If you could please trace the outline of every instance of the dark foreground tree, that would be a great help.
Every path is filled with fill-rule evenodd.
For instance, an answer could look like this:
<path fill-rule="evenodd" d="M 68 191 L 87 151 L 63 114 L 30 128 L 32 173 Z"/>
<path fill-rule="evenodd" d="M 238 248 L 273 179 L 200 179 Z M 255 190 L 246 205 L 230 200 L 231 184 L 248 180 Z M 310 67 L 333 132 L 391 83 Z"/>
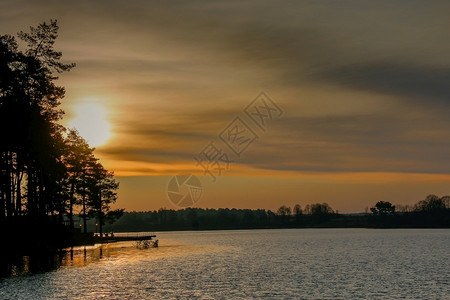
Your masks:
<path fill-rule="evenodd" d="M 101 165 L 93 154 L 93 150 L 75 131 L 68 131 L 58 123 L 64 112 L 58 107 L 65 93 L 64 88 L 56 85 L 56 74 L 71 70 L 76 64 L 65 64 L 60 61 L 62 54 L 52 48 L 58 35 L 58 26 L 55 19 L 48 23 L 43 23 L 36 27 L 31 27 L 29 32 L 20 32 L 18 36 L 26 46 L 25 51 L 20 51 L 15 37 L 8 35 L 0 35 L 0 235 L 14 238 L 25 233 L 43 247 L 47 247 L 50 242 L 57 241 L 66 231 L 63 225 L 65 217 L 69 218 L 70 228 L 73 228 L 74 207 L 82 206 L 82 215 L 85 221 L 89 212 L 94 206 L 88 206 L 88 196 L 93 197 L 90 189 L 93 185 L 100 186 L 103 196 L 99 198 L 103 205 L 100 211 L 109 212 L 109 203 L 115 202 L 115 196 L 108 191 L 119 188 L 111 173 L 101 167 L 108 176 L 96 177 L 92 172 L 95 166 Z M 97 183 L 93 178 L 99 178 Z"/>
<path fill-rule="evenodd" d="M 19 37 L 28 45 L 25 52 L 19 51 L 17 43 L 14 37 L 7 35 L 0 36 L 0 67 L 1 71 L 0 82 L 0 198 L 0 219 L 6 222 L 19 219 L 25 211 L 30 219 L 38 220 L 49 215 L 54 215 L 58 210 L 58 203 L 61 191 L 55 183 L 60 182 L 64 174 L 64 167 L 61 161 L 61 153 L 62 127 L 57 123 L 63 112 L 57 108 L 64 95 L 64 88 L 55 85 L 56 76 L 52 74 L 70 70 L 75 64 L 64 64 L 60 62 L 61 54 L 53 49 L 53 45 L 57 36 L 58 27 L 56 21 L 52 20 L 49 24 L 44 23 L 35 28 L 31 26 L 30 33 L 19 32 Z"/>
<path fill-rule="evenodd" d="M 103 233 L 103 226 L 108 222 L 113 222 L 116 218 L 120 218 L 123 212 L 123 209 L 115 210 L 111 210 L 111 204 L 115 203 L 117 199 L 117 190 L 119 187 L 119 183 L 114 178 L 113 172 L 110 172 L 103 168 L 101 164 L 98 163 L 93 166 L 92 175 L 89 180 L 88 188 L 89 192 L 89 201 L 88 205 L 90 209 L 89 214 L 90 216 L 95 218 L 99 227 L 100 237 Z"/>

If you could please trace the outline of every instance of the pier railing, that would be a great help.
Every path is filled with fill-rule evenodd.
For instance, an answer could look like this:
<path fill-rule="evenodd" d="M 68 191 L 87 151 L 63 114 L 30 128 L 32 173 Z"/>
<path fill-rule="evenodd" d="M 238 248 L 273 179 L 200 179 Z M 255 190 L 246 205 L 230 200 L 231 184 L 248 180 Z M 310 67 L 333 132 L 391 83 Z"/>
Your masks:
<path fill-rule="evenodd" d="M 118 237 L 135 238 L 152 237 L 156 237 L 155 233 L 153 232 L 115 232 L 114 235 L 114 237 Z"/>

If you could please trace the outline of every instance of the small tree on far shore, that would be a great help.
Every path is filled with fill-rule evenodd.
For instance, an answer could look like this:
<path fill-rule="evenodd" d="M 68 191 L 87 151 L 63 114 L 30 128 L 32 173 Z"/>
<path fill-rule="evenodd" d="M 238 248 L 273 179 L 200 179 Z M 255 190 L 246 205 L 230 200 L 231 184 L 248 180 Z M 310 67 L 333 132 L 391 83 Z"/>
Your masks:
<path fill-rule="evenodd" d="M 296 204 L 293 209 L 293 212 L 297 219 L 300 218 L 300 217 L 303 213 L 301 206 L 298 204 Z"/>
<path fill-rule="evenodd" d="M 375 215 L 379 214 L 380 215 L 393 214 L 395 211 L 395 206 L 391 203 L 387 201 L 378 201 L 375 206 L 371 208 L 371 212 Z"/>
<path fill-rule="evenodd" d="M 444 196 L 441 198 L 433 194 L 427 196 L 425 200 L 419 201 L 415 206 L 415 211 L 422 212 L 431 212 L 444 211 L 449 208 L 448 205 L 450 196 Z"/>
<path fill-rule="evenodd" d="M 327 204 L 329 203 L 316 203 L 310 205 L 310 214 L 313 215 L 320 216 L 333 214 L 335 213 L 333 209 Z"/>
<path fill-rule="evenodd" d="M 283 223 L 287 218 L 288 220 L 292 212 L 290 207 L 283 205 L 281 206 L 280 206 L 276 213 L 280 218 Z"/>

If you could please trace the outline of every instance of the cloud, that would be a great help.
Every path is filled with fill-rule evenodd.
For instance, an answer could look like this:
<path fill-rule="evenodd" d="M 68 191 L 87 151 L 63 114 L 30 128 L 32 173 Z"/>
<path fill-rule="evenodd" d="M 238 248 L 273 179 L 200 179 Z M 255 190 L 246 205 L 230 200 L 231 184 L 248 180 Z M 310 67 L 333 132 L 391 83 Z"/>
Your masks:
<path fill-rule="evenodd" d="M 449 97 L 450 93 L 450 67 L 438 67 L 422 66 L 416 65 L 412 62 L 408 64 L 401 64 L 393 62 L 373 63 L 368 62 L 350 65 L 323 71 L 315 77 L 332 83 L 341 85 L 347 88 L 358 89 L 373 92 L 395 95 L 413 102 L 419 102 L 426 105 L 444 105 L 445 110 L 449 108 L 450 101 Z"/>
<path fill-rule="evenodd" d="M 60 18 L 61 24 L 60 44 L 67 60 L 77 62 L 78 67 L 62 78 L 68 90 L 68 102 L 76 104 L 78 96 L 107 93 L 115 112 L 111 118 L 114 126 L 117 140 L 99 151 L 113 160 L 133 161 L 137 163 L 162 163 L 171 168 L 170 162 L 186 163 L 220 132 L 261 89 L 268 89 L 271 95 L 283 102 L 286 114 L 269 132 L 255 143 L 241 162 L 252 168 L 272 170 L 369 171 L 446 172 L 450 166 L 446 153 L 449 145 L 448 98 L 450 94 L 450 45 L 447 38 L 449 22 L 445 12 L 448 4 L 440 1 L 430 4 L 411 0 L 407 10 L 402 3 L 390 3 L 387 10 L 386 2 L 352 1 L 337 4 L 333 2 L 288 1 L 285 5 L 268 1 L 188 2 L 111 1 L 107 4 L 89 1 L 45 1 L 39 5 L 29 1 L 19 1 L 7 5 L 16 17 L 12 19 L 3 9 L 0 25 L 20 30 L 37 23 L 48 16 Z"/>
<path fill-rule="evenodd" d="M 450 134 L 446 128 L 450 125 L 447 119 L 436 120 L 432 115 L 424 114 L 418 127 L 416 117 L 398 117 L 395 112 L 386 112 L 377 114 L 318 117 L 286 117 L 278 121 L 276 130 L 260 138 L 245 154 L 241 162 L 249 165 L 255 168 L 277 170 L 347 172 L 355 171 L 366 172 L 380 172 L 447 173 L 450 167 L 447 153 L 450 146 Z"/>

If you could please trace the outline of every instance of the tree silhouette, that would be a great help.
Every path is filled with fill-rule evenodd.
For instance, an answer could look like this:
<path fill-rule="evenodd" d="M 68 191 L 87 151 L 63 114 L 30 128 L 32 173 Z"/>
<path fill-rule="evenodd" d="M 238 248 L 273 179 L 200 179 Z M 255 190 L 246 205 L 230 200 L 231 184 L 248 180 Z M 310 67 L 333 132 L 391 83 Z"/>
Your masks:
<path fill-rule="evenodd" d="M 106 221 L 112 221 L 116 218 L 120 217 L 124 210 L 119 210 L 111 211 L 111 204 L 115 203 L 117 199 L 117 190 L 119 187 L 119 183 L 114 178 L 114 173 L 108 171 L 99 163 L 95 163 L 91 172 L 92 175 L 89 179 L 88 188 L 89 192 L 89 200 L 88 204 L 89 208 L 89 215 L 95 218 L 99 225 L 99 230 L 101 237 L 103 232 L 103 225 L 105 225 Z"/>
<path fill-rule="evenodd" d="M 378 201 L 375 206 L 371 208 L 372 213 L 375 214 L 380 214 L 382 215 L 391 214 L 395 212 L 395 206 L 392 205 L 392 203 L 385 201 Z"/>
<path fill-rule="evenodd" d="M 279 207 L 277 211 L 277 215 L 284 217 L 287 216 L 291 215 L 291 208 L 287 206 L 283 205 Z"/>
<path fill-rule="evenodd" d="M 57 107 L 64 95 L 64 88 L 54 85 L 56 78 L 51 71 L 61 72 L 70 70 L 75 64 L 64 64 L 60 62 L 61 53 L 53 50 L 53 45 L 56 38 L 58 27 L 55 21 L 51 20 L 50 24 L 43 23 L 36 28 L 32 27 L 30 33 L 19 33 L 19 37 L 28 44 L 26 52 L 19 51 L 17 43 L 14 37 L 7 35 L 0 36 L 1 73 L 0 82 L 0 108 L 1 172 L 0 215 L 9 219 L 22 216 L 24 204 L 28 215 L 37 218 L 53 213 L 56 197 L 53 193 L 59 188 L 55 184 L 62 176 L 59 144 L 61 136 L 60 132 L 62 127 L 56 123 L 63 113 Z M 26 186 L 26 194 L 21 190 Z"/>
<path fill-rule="evenodd" d="M 63 160 L 67 169 L 68 177 L 66 183 L 68 185 L 69 193 L 67 206 L 68 208 L 68 215 L 71 226 L 73 226 L 73 210 L 75 205 L 82 205 L 82 210 L 81 215 L 83 219 L 84 227 L 84 231 L 86 232 L 88 188 L 88 180 L 90 176 L 93 176 L 92 171 L 98 160 L 93 153 L 95 149 L 90 147 L 86 141 L 86 140 L 81 137 L 76 130 L 71 129 L 67 131 L 67 136 L 65 142 L 65 150 Z"/>
<path fill-rule="evenodd" d="M 419 201 L 416 205 L 416 211 L 425 212 L 434 212 L 443 211 L 447 209 L 446 202 L 448 203 L 449 196 L 445 196 L 441 198 L 435 195 L 432 194 L 427 196 L 425 200 Z"/>
<path fill-rule="evenodd" d="M 323 215 L 334 214 L 334 210 L 326 203 L 314 203 L 316 204 L 311 204 L 309 210 L 310 208 L 310 214 L 313 215 L 319 216 Z"/>
<path fill-rule="evenodd" d="M 292 211 L 290 207 L 283 205 L 279 207 L 277 211 L 277 217 L 278 215 L 280 219 L 283 224 L 290 216 Z"/>
<path fill-rule="evenodd" d="M 26 46 L 25 51 L 20 51 L 16 39 L 9 35 L 0 35 L 0 230 L 11 228 L 8 232 L 13 238 L 21 230 L 34 230 L 44 232 L 58 228 L 51 224 L 62 225 L 66 214 L 72 229 L 74 224 L 74 207 L 81 206 L 85 227 L 88 213 L 96 209 L 100 213 L 109 211 L 109 204 L 115 201 L 118 184 L 114 179 L 113 173 L 105 170 L 94 156 L 92 148 L 73 130 L 67 130 L 58 123 L 64 112 L 58 108 L 65 93 L 64 88 L 54 83 L 58 78 L 55 74 L 70 71 L 76 64 L 65 64 L 61 62 L 62 53 L 53 48 L 59 29 L 55 19 L 48 23 L 43 23 L 35 27 L 30 27 L 30 32 L 19 32 L 18 36 Z M 119 217 L 120 211 L 114 215 Z"/>
<path fill-rule="evenodd" d="M 293 209 L 294 215 L 297 217 L 295 218 L 299 218 L 303 213 L 301 206 L 298 204 L 296 204 Z"/>

